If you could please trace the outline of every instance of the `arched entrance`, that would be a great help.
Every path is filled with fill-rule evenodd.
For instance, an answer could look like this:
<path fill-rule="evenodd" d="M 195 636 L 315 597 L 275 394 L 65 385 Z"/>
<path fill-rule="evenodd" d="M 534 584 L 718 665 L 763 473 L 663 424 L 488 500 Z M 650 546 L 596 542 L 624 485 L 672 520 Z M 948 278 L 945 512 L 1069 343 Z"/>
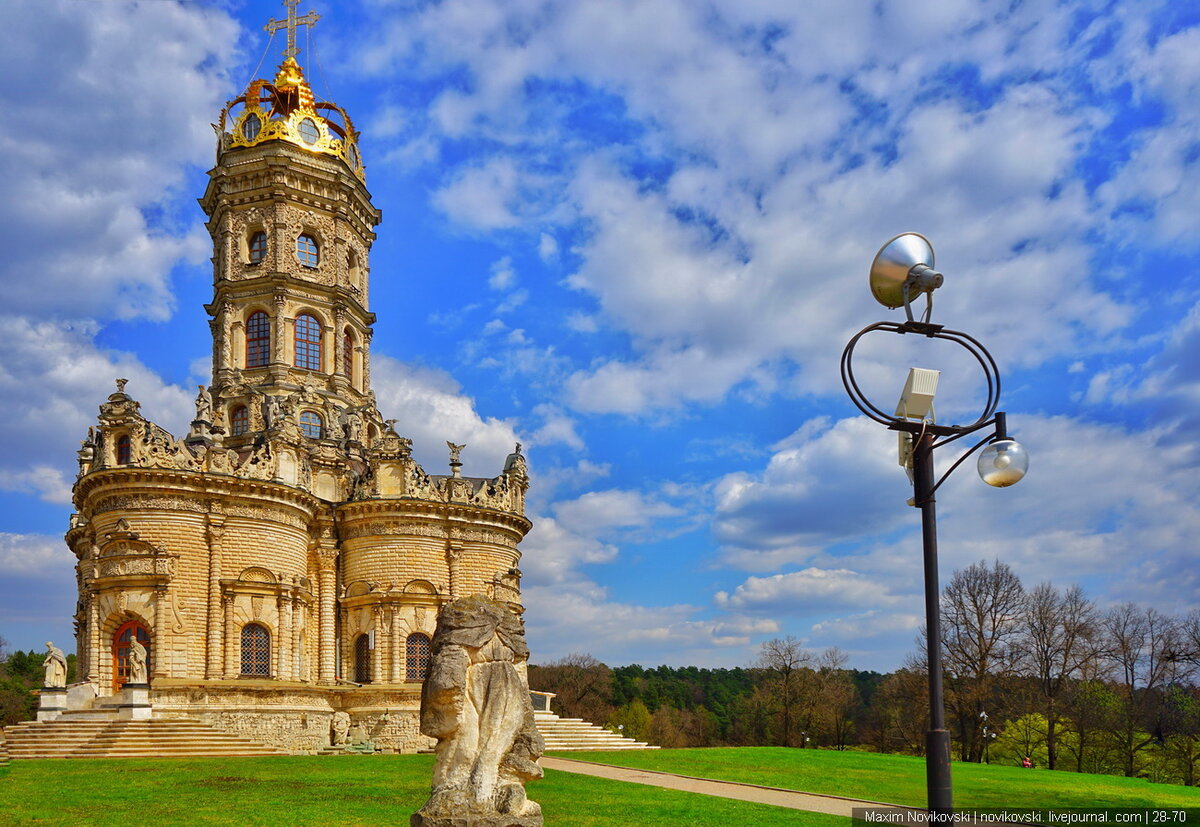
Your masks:
<path fill-rule="evenodd" d="M 151 652 L 151 638 L 148 628 L 139 621 L 132 620 L 126 622 L 118 628 L 113 637 L 112 651 L 113 657 L 113 689 L 119 691 L 129 679 L 130 671 L 129 659 L 130 645 L 135 634 L 147 651 L 147 681 L 152 673 Z"/>

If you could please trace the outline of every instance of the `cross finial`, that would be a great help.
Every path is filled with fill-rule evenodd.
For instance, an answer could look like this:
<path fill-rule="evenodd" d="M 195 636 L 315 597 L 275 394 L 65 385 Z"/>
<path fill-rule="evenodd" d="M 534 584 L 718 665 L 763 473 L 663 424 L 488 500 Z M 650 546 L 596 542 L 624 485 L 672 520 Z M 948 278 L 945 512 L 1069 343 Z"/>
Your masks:
<path fill-rule="evenodd" d="M 297 17 L 296 7 L 301 0 L 283 0 L 288 12 L 287 20 L 276 20 L 272 18 L 264 28 L 267 33 L 273 33 L 286 28 L 287 32 L 287 46 L 284 52 L 285 57 L 294 59 L 298 53 L 295 36 L 297 26 L 306 25 L 312 28 L 320 18 L 316 13 L 311 11 L 306 15 Z"/>

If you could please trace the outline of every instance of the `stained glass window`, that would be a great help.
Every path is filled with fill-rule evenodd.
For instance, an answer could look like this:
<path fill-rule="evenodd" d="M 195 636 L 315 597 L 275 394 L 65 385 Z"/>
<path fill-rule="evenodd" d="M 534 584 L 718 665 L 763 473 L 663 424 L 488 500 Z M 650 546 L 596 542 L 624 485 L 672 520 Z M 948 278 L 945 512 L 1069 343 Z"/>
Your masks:
<path fill-rule="evenodd" d="M 424 681 L 428 672 L 431 654 L 430 649 L 430 638 L 422 633 L 415 633 L 408 636 L 406 643 L 406 681 Z"/>
<path fill-rule="evenodd" d="M 270 664 L 270 633 L 265 627 L 257 623 L 249 623 L 242 627 L 241 638 L 241 674 L 249 676 L 269 677 L 271 673 Z"/>
<path fill-rule="evenodd" d="M 264 311 L 257 311 L 249 317 L 246 327 L 246 367 L 251 368 L 264 366 L 268 364 L 270 356 L 270 343 L 271 321 Z"/>
<path fill-rule="evenodd" d="M 295 363 L 296 367 L 317 371 L 321 370 L 321 343 L 322 333 L 320 324 L 314 316 L 303 314 L 296 318 L 295 325 Z"/>

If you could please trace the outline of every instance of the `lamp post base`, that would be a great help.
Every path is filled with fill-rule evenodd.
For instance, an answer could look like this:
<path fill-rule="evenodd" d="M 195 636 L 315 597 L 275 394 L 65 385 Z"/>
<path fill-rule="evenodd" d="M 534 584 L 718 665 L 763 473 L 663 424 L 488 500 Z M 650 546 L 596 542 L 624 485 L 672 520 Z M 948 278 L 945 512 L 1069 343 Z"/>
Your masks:
<path fill-rule="evenodd" d="M 928 730 L 926 737 L 927 761 L 927 792 L 928 810 L 933 813 L 949 815 L 952 811 L 952 790 L 950 768 L 950 741 L 949 732 L 944 729 Z"/>

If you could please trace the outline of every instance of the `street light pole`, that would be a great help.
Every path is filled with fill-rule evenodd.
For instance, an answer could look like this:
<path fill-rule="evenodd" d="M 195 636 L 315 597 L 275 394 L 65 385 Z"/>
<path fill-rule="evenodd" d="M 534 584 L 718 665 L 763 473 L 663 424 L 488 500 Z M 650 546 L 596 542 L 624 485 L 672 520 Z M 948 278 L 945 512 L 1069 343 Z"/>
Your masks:
<path fill-rule="evenodd" d="M 891 239 L 877 254 L 871 268 L 870 285 L 875 298 L 887 308 L 905 307 L 907 322 L 901 323 L 883 321 L 869 325 L 851 338 L 841 356 L 842 383 L 854 403 L 866 416 L 901 434 L 900 463 L 911 470 L 914 495 L 911 504 L 921 509 L 929 696 L 929 727 L 926 738 L 927 790 L 928 810 L 937 814 L 952 814 L 949 732 L 945 725 L 941 644 L 935 491 L 964 460 L 982 448 L 976 466 L 982 481 L 996 487 L 1006 487 L 1022 479 L 1028 467 L 1028 455 L 1020 445 L 1008 436 L 1005 412 L 996 411 L 1000 395 L 1000 375 L 994 359 L 984 346 L 968 334 L 931 323 L 932 292 L 943 284 L 944 276 L 933 269 L 934 257 L 932 245 L 921 235 L 907 232 Z M 871 332 L 910 334 L 952 342 L 966 349 L 984 371 L 988 397 L 977 420 L 967 425 L 944 425 L 934 422 L 933 402 L 939 371 L 913 368 L 894 414 L 869 401 L 859 386 L 853 372 L 853 353 L 858 341 Z M 995 429 L 957 459 L 941 477 L 935 473 L 933 451 L 937 448 L 990 427 Z M 928 304 L 921 320 L 914 318 L 911 301 L 924 294 Z"/>
<path fill-rule="evenodd" d="M 929 727 L 926 737 L 927 763 L 927 799 L 929 811 L 937 813 L 950 813 L 952 809 L 949 733 L 945 726 L 941 646 L 936 511 L 933 457 L 934 435 L 925 431 L 917 438 L 913 453 L 914 504 L 922 510 L 923 555 L 927 644 L 929 703 Z"/>

